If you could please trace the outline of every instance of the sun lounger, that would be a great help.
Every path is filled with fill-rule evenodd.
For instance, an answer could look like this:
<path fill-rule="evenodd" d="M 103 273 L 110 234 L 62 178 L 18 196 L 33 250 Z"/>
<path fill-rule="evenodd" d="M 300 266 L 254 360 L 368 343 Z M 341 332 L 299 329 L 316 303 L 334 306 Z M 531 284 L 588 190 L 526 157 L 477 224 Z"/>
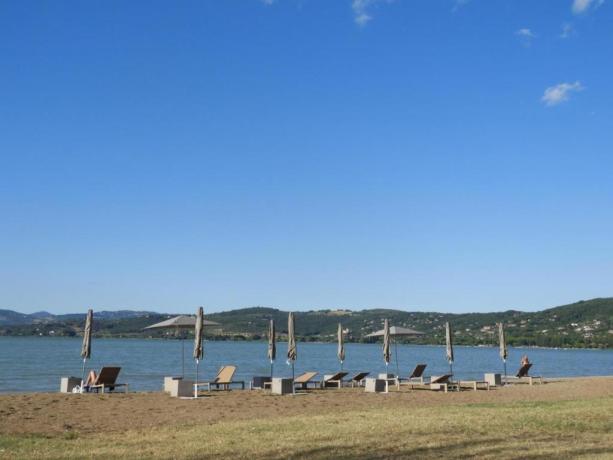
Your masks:
<path fill-rule="evenodd" d="M 298 377 L 294 378 L 294 384 L 296 388 L 301 389 L 307 389 L 309 384 L 317 385 L 319 383 L 313 380 L 318 373 L 319 372 L 309 371 L 311 372 L 306 372 Z"/>
<path fill-rule="evenodd" d="M 245 381 L 234 381 L 233 378 L 234 374 L 236 371 L 236 366 L 223 366 L 219 370 L 215 379 L 211 381 L 199 382 L 196 384 L 194 384 L 194 390 L 196 394 L 199 387 L 206 387 L 207 391 L 211 391 L 211 386 L 213 386 L 217 389 L 229 390 L 230 385 L 236 384 L 240 384 L 242 389 L 245 389 Z"/>
<path fill-rule="evenodd" d="M 424 382 L 424 372 L 427 366 L 426 364 L 418 364 L 407 378 L 398 378 L 396 381 L 397 388 L 398 386 L 414 383 L 418 383 L 423 384 Z"/>
<path fill-rule="evenodd" d="M 469 381 L 463 380 L 465 381 L 458 381 L 458 385 L 459 389 L 466 387 L 471 388 L 475 391 L 476 391 L 480 388 L 484 389 L 488 391 L 490 390 L 490 386 L 489 382 L 485 381 Z"/>
<path fill-rule="evenodd" d="M 335 374 L 323 379 L 321 382 L 321 388 L 332 387 L 341 388 L 343 381 L 342 379 L 349 374 L 346 372 L 339 372 Z"/>
<path fill-rule="evenodd" d="M 506 383 L 519 382 L 523 380 L 521 379 L 527 380 L 530 385 L 533 385 L 534 382 L 537 381 L 541 384 L 543 383 L 543 376 L 530 376 L 528 373 L 533 364 L 529 363 L 521 366 L 516 376 L 507 376 L 505 380 Z"/>
<path fill-rule="evenodd" d="M 433 376 L 428 383 L 408 382 L 407 384 L 411 389 L 417 388 L 433 390 L 444 390 L 445 393 L 447 393 L 449 389 L 459 391 L 459 386 L 458 382 L 451 381 L 452 374 L 448 374 L 436 377 Z"/>
<path fill-rule="evenodd" d="M 125 387 L 125 392 L 128 392 L 129 385 L 124 383 L 117 383 L 116 381 L 122 367 L 102 367 L 94 383 L 88 386 L 88 389 L 100 392 L 104 394 L 107 389 L 109 392 L 114 391 L 118 387 Z"/>
<path fill-rule="evenodd" d="M 371 373 L 368 372 L 361 372 L 352 377 L 351 382 L 351 386 L 353 387 L 358 386 L 362 386 L 365 378 L 366 377 Z"/>

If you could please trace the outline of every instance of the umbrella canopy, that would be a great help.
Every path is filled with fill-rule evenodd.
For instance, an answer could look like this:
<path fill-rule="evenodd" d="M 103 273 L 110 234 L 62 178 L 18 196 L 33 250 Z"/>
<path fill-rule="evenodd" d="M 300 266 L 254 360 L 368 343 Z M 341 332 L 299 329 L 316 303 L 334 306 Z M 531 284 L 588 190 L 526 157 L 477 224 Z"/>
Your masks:
<path fill-rule="evenodd" d="M 275 326 L 274 321 L 272 318 L 269 325 L 268 340 L 268 358 L 271 362 L 271 363 L 275 360 L 276 356 L 276 347 Z"/>
<path fill-rule="evenodd" d="M 91 338 L 93 322 L 93 310 L 88 308 L 83 336 L 83 340 L 81 352 L 81 358 L 85 359 L 89 359 L 91 355 Z"/>
<path fill-rule="evenodd" d="M 508 355 L 507 350 L 505 335 L 503 323 L 502 322 L 498 324 L 499 334 L 499 350 L 500 358 L 504 361 L 506 361 Z"/>
<path fill-rule="evenodd" d="M 204 321 L 203 314 L 203 307 L 199 307 L 197 313 L 195 320 L 195 329 L 194 336 L 195 334 L 194 343 L 193 358 L 198 361 L 203 358 L 203 339 L 202 341 Z"/>
<path fill-rule="evenodd" d="M 386 366 L 389 364 L 391 356 L 390 349 L 390 331 L 389 324 L 386 318 L 384 322 L 383 337 L 383 355 Z"/>
<path fill-rule="evenodd" d="M 345 359 L 345 353 L 343 336 L 343 332 L 341 323 L 339 323 L 338 326 L 338 343 L 337 356 L 341 364 L 342 366 L 342 364 Z"/>
<path fill-rule="evenodd" d="M 177 337 L 180 335 L 181 341 L 182 371 L 182 376 L 185 377 L 185 342 L 184 344 L 185 334 L 180 334 L 179 331 L 195 330 L 196 324 L 196 316 L 188 315 L 178 315 L 180 316 L 173 317 L 158 323 L 146 327 L 143 329 L 175 329 Z M 213 321 L 203 320 L 203 326 L 214 325 L 218 325 L 220 324 Z"/>
<path fill-rule="evenodd" d="M 425 333 L 412 329 L 408 328 L 395 326 L 390 326 L 388 332 L 390 336 L 421 336 L 425 335 Z M 385 329 L 383 329 L 366 335 L 366 337 L 380 337 L 385 335 Z"/>
<path fill-rule="evenodd" d="M 452 330 L 451 326 L 449 322 L 445 322 L 446 338 L 446 358 L 451 365 L 454 361 L 453 345 L 452 336 Z"/>
<path fill-rule="evenodd" d="M 288 316 L 288 346 L 287 357 L 289 361 L 294 362 L 297 358 L 297 350 L 295 338 L 295 332 L 294 315 L 291 311 Z"/>
<path fill-rule="evenodd" d="M 196 324 L 196 317 L 192 316 L 184 315 L 181 315 L 174 317 L 152 325 L 145 327 L 145 329 L 175 328 L 180 329 L 194 329 Z M 219 325 L 219 323 L 213 321 L 203 320 L 203 325 Z"/>

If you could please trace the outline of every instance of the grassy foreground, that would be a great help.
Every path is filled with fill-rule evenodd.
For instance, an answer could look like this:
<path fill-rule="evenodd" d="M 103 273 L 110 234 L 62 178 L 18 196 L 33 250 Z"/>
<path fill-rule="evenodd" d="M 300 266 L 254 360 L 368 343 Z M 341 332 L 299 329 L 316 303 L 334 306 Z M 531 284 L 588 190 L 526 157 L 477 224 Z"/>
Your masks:
<path fill-rule="evenodd" d="M 495 404 L 467 404 L 409 409 L 377 408 L 359 411 L 343 410 L 310 417 L 283 417 L 215 423 L 210 425 L 158 427 L 148 430 L 82 435 L 73 432 L 62 435 L 0 435 L 0 458 L 204 458 L 208 457 L 237 458 L 280 458 L 297 457 L 320 458 L 384 458 L 414 456 L 418 458 L 462 458 L 476 456 L 483 458 L 613 458 L 613 397 L 568 401 Z"/>

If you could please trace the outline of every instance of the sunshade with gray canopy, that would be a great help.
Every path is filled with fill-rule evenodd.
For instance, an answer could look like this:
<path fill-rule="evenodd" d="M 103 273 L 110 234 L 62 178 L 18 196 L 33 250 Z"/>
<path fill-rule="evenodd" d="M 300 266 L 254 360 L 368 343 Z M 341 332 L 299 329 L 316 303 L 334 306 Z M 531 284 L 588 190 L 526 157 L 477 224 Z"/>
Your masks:
<path fill-rule="evenodd" d="M 194 330 L 196 323 L 196 317 L 188 315 L 180 315 L 149 326 L 144 329 L 174 329 L 177 336 L 181 335 L 182 353 L 182 377 L 184 377 L 185 371 L 185 350 L 184 346 L 185 342 L 185 331 Z M 203 326 L 220 325 L 216 322 L 207 320 L 203 320 Z"/>
<path fill-rule="evenodd" d="M 412 329 L 404 327 L 396 326 L 391 326 L 388 333 L 390 337 L 398 337 L 402 336 L 407 337 L 417 337 L 425 335 L 425 333 Z M 386 333 L 385 328 L 366 335 L 367 338 L 380 337 L 384 337 Z M 397 370 L 397 374 L 399 374 L 398 356 L 397 349 L 397 343 L 398 342 L 394 341 L 394 348 L 395 358 Z"/>

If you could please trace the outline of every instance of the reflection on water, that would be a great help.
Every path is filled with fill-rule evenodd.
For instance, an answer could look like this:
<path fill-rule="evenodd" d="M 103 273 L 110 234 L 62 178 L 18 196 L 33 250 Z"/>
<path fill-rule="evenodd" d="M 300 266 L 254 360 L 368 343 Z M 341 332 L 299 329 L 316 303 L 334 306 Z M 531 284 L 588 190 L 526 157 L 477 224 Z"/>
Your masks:
<path fill-rule="evenodd" d="M 0 337 L 0 392 L 31 391 L 58 391 L 60 376 L 80 376 L 82 362 L 79 357 L 81 340 L 77 338 L 23 337 Z M 122 367 L 120 381 L 129 383 L 133 390 L 160 390 L 164 375 L 182 375 L 182 342 L 173 340 L 129 339 L 94 339 L 92 346 L 92 358 L 87 364 L 87 368 L 98 369 L 104 365 L 118 365 Z M 613 375 L 613 350 L 566 350 L 509 348 L 508 373 L 516 372 L 522 355 L 526 353 L 534 364 L 532 373 L 548 377 L 602 375 Z M 253 375 L 270 375 L 270 363 L 266 358 L 267 344 L 263 342 L 205 342 L 205 359 L 200 365 L 200 378 L 213 378 L 220 365 L 233 364 L 238 366 L 236 379 L 248 381 Z M 397 354 L 392 347 L 392 361 L 389 366 L 389 372 L 396 373 L 396 360 L 401 375 L 405 375 L 418 363 L 427 363 L 426 375 L 449 372 L 444 346 L 397 345 Z M 503 372 L 503 366 L 496 348 L 472 347 L 456 347 L 453 371 L 457 377 L 467 379 L 482 378 L 485 372 Z M 337 372 L 341 368 L 336 356 L 336 343 L 299 343 L 296 373 L 311 370 L 327 373 Z M 373 373 L 386 372 L 380 344 L 346 344 L 346 358 L 343 367 L 347 372 L 369 371 Z M 291 368 L 285 362 L 286 344 L 279 342 L 274 370 L 276 376 L 291 376 Z M 185 376 L 194 377 L 195 363 L 191 358 L 192 342 L 185 341 Z"/>

